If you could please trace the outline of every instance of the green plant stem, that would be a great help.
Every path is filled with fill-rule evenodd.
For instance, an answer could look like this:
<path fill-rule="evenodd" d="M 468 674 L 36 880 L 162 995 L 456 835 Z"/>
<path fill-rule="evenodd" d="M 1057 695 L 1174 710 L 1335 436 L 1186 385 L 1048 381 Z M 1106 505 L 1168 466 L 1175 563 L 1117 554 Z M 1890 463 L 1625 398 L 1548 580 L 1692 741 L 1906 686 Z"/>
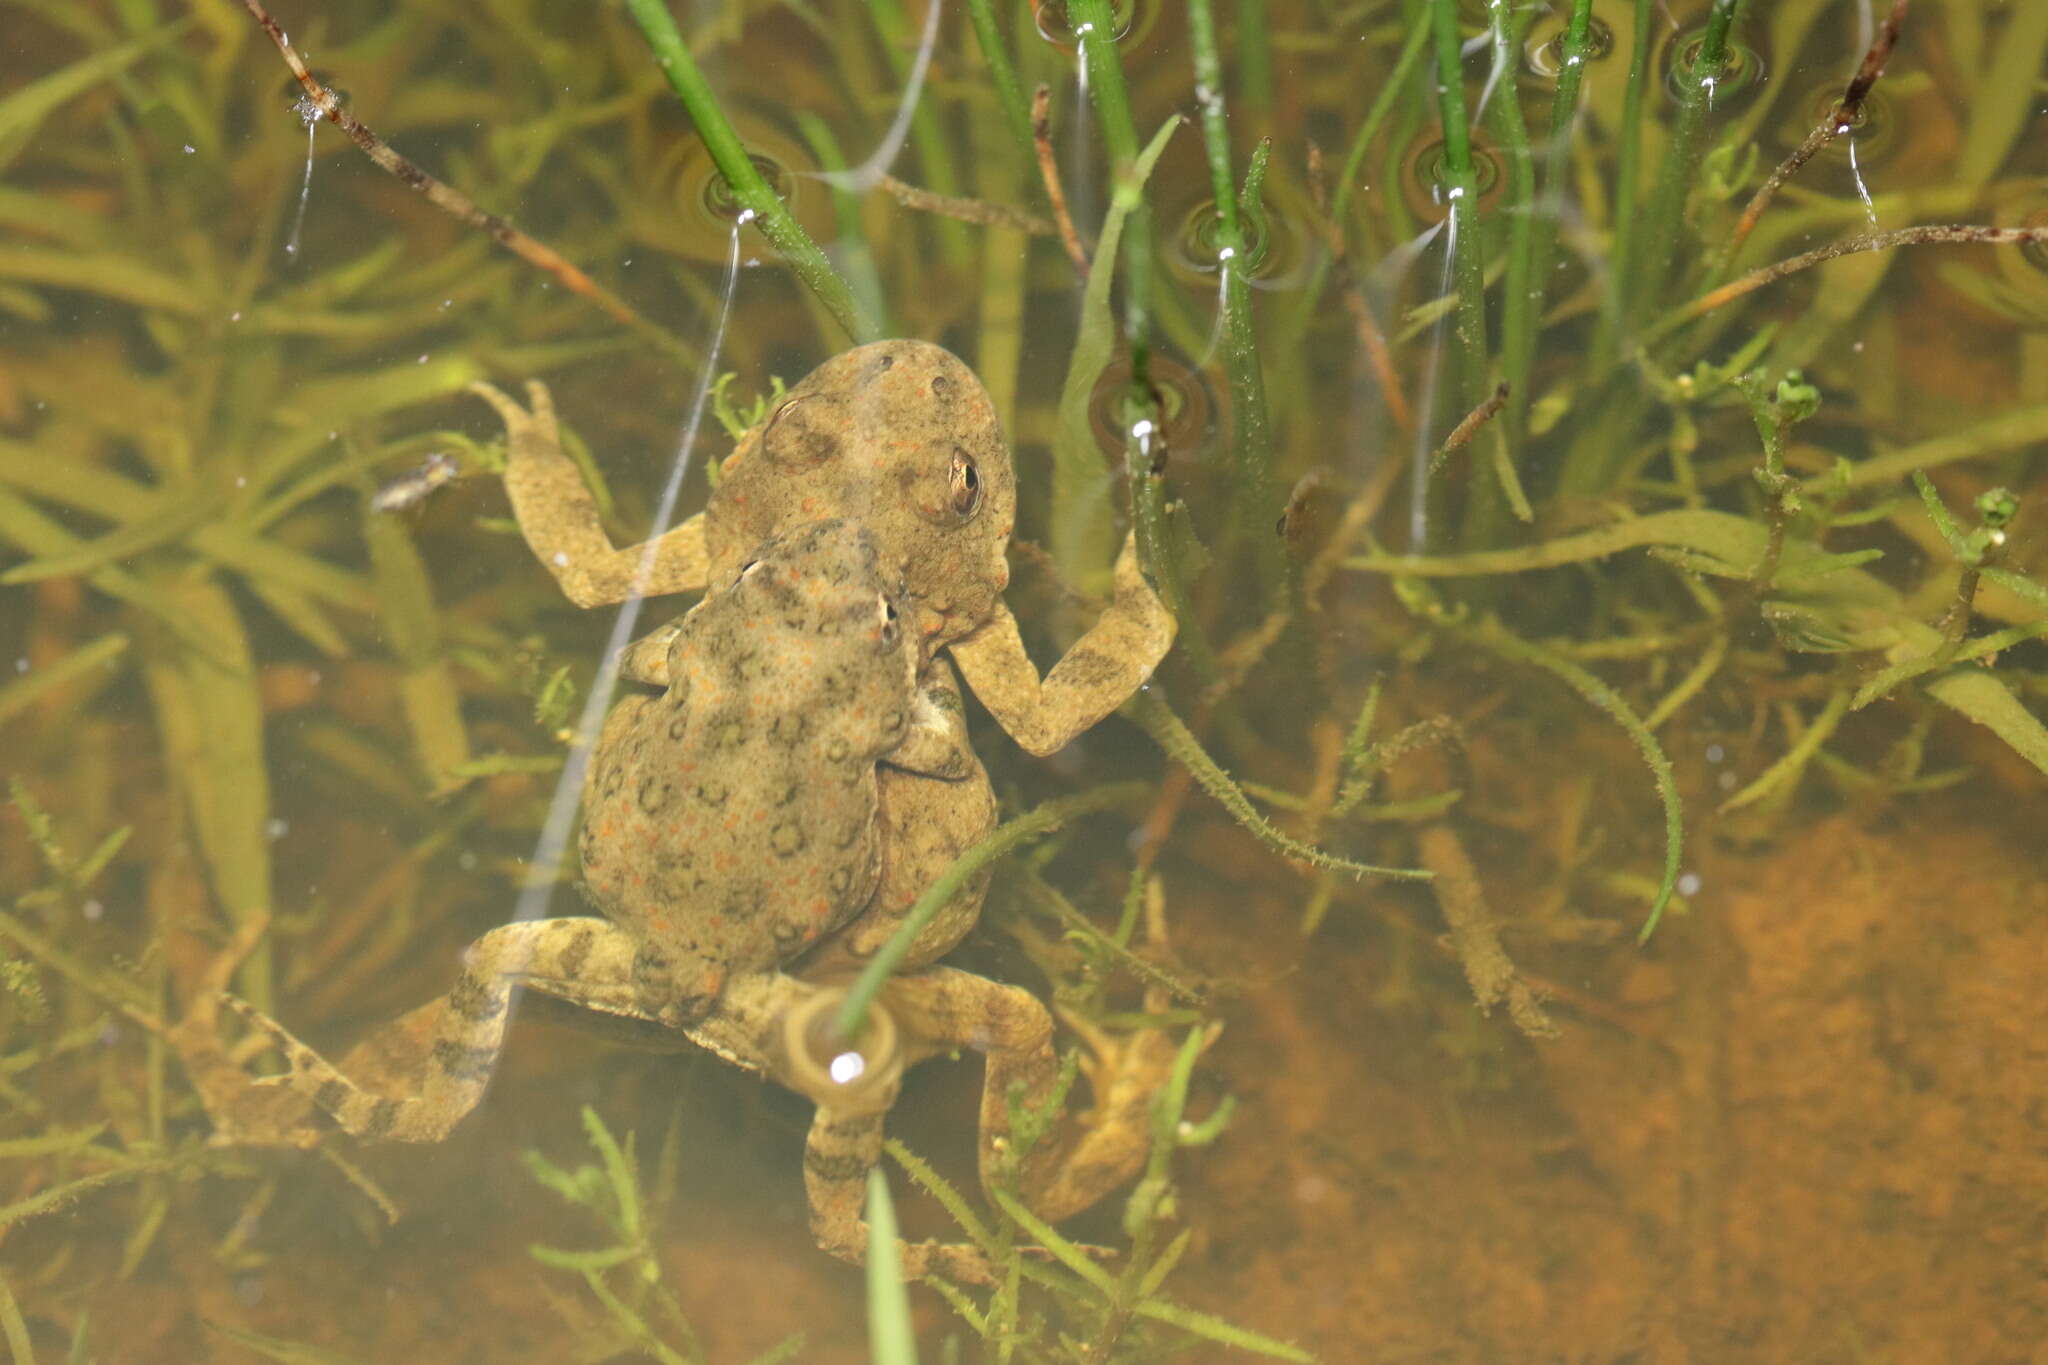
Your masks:
<path fill-rule="evenodd" d="M 1538 211 L 1535 157 L 1514 76 L 1528 29 L 1528 10 L 1512 14 L 1507 0 L 1487 0 L 1493 42 L 1495 87 L 1489 109 L 1508 162 L 1508 202 L 1506 212 L 1509 241 L 1502 296 L 1502 377 L 1509 384 L 1510 398 L 1498 421 L 1498 436 L 1510 458 L 1522 450 L 1536 335 L 1541 321 L 1541 277 L 1538 272 L 1539 228 L 1545 220 Z M 1586 8 L 1590 0 L 1580 0 L 1580 9 Z"/>
<path fill-rule="evenodd" d="M 1120 182 L 1139 155 L 1139 142 L 1116 42 L 1110 0 L 1069 0 L 1068 12 L 1086 68 L 1090 93 L 1115 179 Z M 1151 294 L 1152 233 L 1148 208 L 1142 200 L 1130 211 L 1130 221 L 1121 247 L 1125 281 L 1125 338 L 1130 354 L 1133 386 L 1149 389 L 1149 310 Z"/>
<path fill-rule="evenodd" d="M 1008 52 L 991 0 L 966 0 L 966 8 L 1006 122 L 1025 155 L 1027 165 L 1031 164 L 1036 154 L 1028 102 L 1015 65 Z"/>
<path fill-rule="evenodd" d="M 854 341 L 864 343 L 878 338 L 879 326 L 856 301 L 850 289 L 766 181 L 740 141 L 690 53 L 663 0 L 626 0 L 627 8 L 699 134 L 717 168 L 744 209 L 752 212 L 757 226 Z"/>
<path fill-rule="evenodd" d="M 1136 781 L 1108 785 L 1066 798 L 1050 801 L 998 827 L 982 840 L 962 853 L 927 889 L 907 913 L 897 931 L 870 960 L 848 992 L 833 1022 L 836 1035 L 843 1040 L 857 1037 L 872 1002 L 933 916 L 983 867 L 1032 840 L 1052 832 L 1074 819 L 1143 799 L 1152 794 L 1151 784 Z"/>
<path fill-rule="evenodd" d="M 1628 280 L 1632 279 L 1632 264 L 1636 241 L 1636 209 L 1640 176 L 1643 108 L 1650 76 L 1652 27 L 1654 0 L 1636 0 L 1633 17 L 1631 61 L 1625 92 L 1617 148 L 1615 193 L 1610 209 L 1613 236 L 1609 258 L 1612 284 L 1603 293 L 1601 313 L 1591 350 L 1589 373 L 1603 374 L 1612 368 L 1617 356 Z"/>
<path fill-rule="evenodd" d="M 1262 144 L 1248 171 L 1243 205 L 1234 192 L 1222 73 L 1210 0 L 1190 0 L 1188 9 L 1198 100 L 1217 219 L 1224 361 L 1232 403 L 1233 432 L 1231 463 L 1234 485 L 1228 541 L 1233 548 L 1242 544 L 1246 528 L 1271 527 L 1282 509 L 1272 472 L 1272 435 L 1251 300 L 1249 256 L 1244 228 L 1245 215 L 1259 212 L 1258 187 L 1262 181 L 1267 144 Z M 1288 576 L 1281 541 L 1273 535 L 1257 535 L 1255 541 L 1260 578 L 1270 594 L 1284 592 Z"/>
<path fill-rule="evenodd" d="M 1239 0 L 1236 32 L 1240 72 L 1240 86 L 1246 105 L 1262 114 L 1272 107 L 1273 75 L 1270 32 L 1265 0 Z"/>
<path fill-rule="evenodd" d="M 1465 413 L 1477 409 L 1489 395 L 1486 348 L 1487 328 L 1483 247 L 1480 240 L 1477 184 L 1473 167 L 1461 61 L 1462 47 L 1455 0 L 1431 0 L 1437 60 L 1438 93 L 1450 194 L 1452 266 L 1456 293 L 1453 334 L 1458 354 L 1459 392 Z M 1466 544 L 1488 541 L 1503 508 L 1498 488 L 1488 480 L 1471 480 L 1464 530 Z"/>
<path fill-rule="evenodd" d="M 1628 291 L 1628 307 L 1623 326 L 1633 329 L 1661 302 L 1670 283 L 1678 253 L 1684 207 L 1700 163 L 1713 85 L 1726 63 L 1728 35 L 1743 0 L 1714 0 L 1694 60 L 1686 66 L 1682 49 L 1673 55 L 1682 90 L 1677 121 L 1659 167 L 1657 182 L 1642 218 L 1642 238 L 1651 253 L 1638 270 L 1632 262 L 1630 275 L 1620 277 Z"/>
<path fill-rule="evenodd" d="M 1542 168 L 1541 186 L 1532 215 L 1525 305 L 1519 320 L 1506 324 L 1508 340 L 1504 373 L 1511 386 L 1512 431 L 1525 434 L 1531 394 L 1528 380 L 1533 364 L 1536 334 L 1540 331 L 1564 203 L 1565 186 L 1570 178 L 1571 137 L 1576 123 L 1584 69 L 1590 59 L 1592 0 L 1575 0 L 1560 43 L 1559 70 Z"/>

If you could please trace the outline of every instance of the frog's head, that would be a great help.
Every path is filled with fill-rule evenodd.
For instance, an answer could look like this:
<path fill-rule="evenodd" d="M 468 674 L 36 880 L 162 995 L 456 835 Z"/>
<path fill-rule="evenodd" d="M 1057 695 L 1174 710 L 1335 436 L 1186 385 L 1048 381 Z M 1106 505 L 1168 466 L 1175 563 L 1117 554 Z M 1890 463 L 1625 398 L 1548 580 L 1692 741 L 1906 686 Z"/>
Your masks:
<path fill-rule="evenodd" d="M 894 340 L 862 346 L 830 359 L 795 386 L 763 423 L 741 439 L 707 512 L 706 525 L 713 581 L 737 565 L 750 547 L 803 523 L 834 517 L 854 521 L 873 538 L 886 573 L 902 578 L 905 612 L 926 656 L 986 622 L 1008 581 L 1007 545 L 1015 520 L 1015 483 L 1011 459 L 988 394 L 974 373 L 948 350 L 922 341 Z"/>
<path fill-rule="evenodd" d="M 693 622 L 671 648 L 671 672 L 687 668 L 692 657 L 708 653 L 724 664 L 736 689 L 753 693 L 769 709 L 829 717 L 827 726 L 853 716 L 848 742 L 869 757 L 898 743 L 922 656 L 904 613 L 904 595 L 866 530 L 847 518 L 806 522 L 755 547 L 692 613 Z M 898 716 L 897 725 L 873 730 L 864 718 Z"/>

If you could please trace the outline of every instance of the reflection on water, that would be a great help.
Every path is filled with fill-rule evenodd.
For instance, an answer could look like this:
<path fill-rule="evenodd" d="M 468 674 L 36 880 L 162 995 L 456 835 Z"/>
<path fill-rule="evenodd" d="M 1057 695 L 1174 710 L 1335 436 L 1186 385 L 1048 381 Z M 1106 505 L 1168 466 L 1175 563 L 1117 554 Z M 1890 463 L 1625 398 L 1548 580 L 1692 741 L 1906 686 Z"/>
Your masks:
<path fill-rule="evenodd" d="M 884 333 L 939 342 L 974 366 L 1016 455 L 1017 514 L 1006 603 L 1040 669 L 1143 586 L 1109 562 L 1126 528 L 1180 635 L 1144 694 L 1045 759 L 1009 735 L 1125 658 L 1076 653 L 1034 700 L 990 685 L 992 647 L 948 643 L 1006 837 L 979 920 L 944 962 L 1051 1005 L 1083 1068 L 1071 1107 L 1150 1112 L 1131 1057 L 1192 1044 L 1184 1108 L 1118 1157 L 1147 1178 L 1064 1226 L 1069 1260 L 1011 1252 L 1046 1231 L 977 1187 L 983 1137 L 1005 1125 L 974 1057 L 912 1067 L 888 1116 L 896 1204 L 911 1239 L 986 1237 L 1021 1289 L 912 1292 L 924 1358 L 1110 1361 L 1304 1354 L 1323 1360 L 2020 1360 L 2044 1337 L 2041 938 L 2043 512 L 2048 383 L 2041 243 L 1896 245 L 1745 283 L 1749 273 L 1859 235 L 1937 223 L 2043 228 L 2048 7 L 1824 0 L 1754 3 L 1215 5 L 1216 70 L 1206 71 L 1201 7 L 1085 1 L 939 8 L 831 3 L 677 7 L 691 49 L 757 165 Z M 516 2 L 477 12 L 359 2 L 276 14 L 355 115 L 424 169 L 535 236 L 631 306 L 635 328 L 414 193 L 325 123 L 307 140 L 274 48 L 240 7 L 17 6 L 0 69 L 0 750 L 16 798 L 0 817 L 0 1326 L 16 1359 L 70 1360 L 710 1360 L 868 1360 L 862 1276 L 815 1246 L 807 1181 L 832 1187 L 807 1100 L 723 1064 L 619 987 L 521 996 L 489 1092 L 442 1143 L 346 1139 L 293 1091 L 249 1085 L 284 1062 L 217 1002 L 226 987 L 388 1091 L 421 1085 L 464 949 L 536 893 L 577 914 L 576 870 L 537 850 L 582 711 L 602 716 L 616 615 L 572 608 L 510 521 L 497 423 L 465 386 L 545 378 L 611 544 L 703 509 L 725 455 L 847 338 L 733 196 L 625 11 Z M 944 867 L 988 822 L 886 803 L 881 868 Z M 862 485 L 858 516 L 932 524 L 983 478 L 973 460 L 949 482 Z M 1880 79 L 1806 165 L 1772 175 L 1823 121 L 1898 27 Z M 910 451 L 923 433 L 838 426 L 804 411 L 805 459 L 855 437 Z M 1064 185 L 1088 281 L 1050 228 L 1046 168 Z M 1183 115 L 1141 190 L 1117 159 Z M 835 923 L 799 972 L 873 952 Z M 886 189 L 834 179 L 879 150 Z M 1434 875 L 1355 877 L 1331 860 Z"/>

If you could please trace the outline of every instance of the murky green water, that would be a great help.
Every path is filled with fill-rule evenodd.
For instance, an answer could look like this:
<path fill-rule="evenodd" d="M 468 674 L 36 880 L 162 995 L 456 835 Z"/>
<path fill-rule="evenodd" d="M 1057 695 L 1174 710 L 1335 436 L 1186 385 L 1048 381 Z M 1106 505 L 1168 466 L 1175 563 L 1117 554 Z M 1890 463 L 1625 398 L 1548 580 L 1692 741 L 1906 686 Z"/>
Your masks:
<path fill-rule="evenodd" d="M 969 660 L 967 729 L 1006 822 L 1073 800 L 1086 814 L 1005 846 L 980 921 L 946 963 L 1050 1001 L 1086 1067 L 1207 1036 L 1181 1114 L 1123 1161 L 1149 1178 L 1062 1227 L 1106 1254 L 1014 1255 L 1046 1232 L 977 1189 L 978 1059 L 913 1069 L 888 1131 L 955 1188 L 1013 1287 L 911 1291 L 922 1360 L 2033 1361 L 2046 1339 L 2042 875 L 2048 243 L 1906 229 L 2048 227 L 2048 9 L 2011 0 L 1682 3 L 1487 3 L 1215 4 L 1216 81 L 1193 5 L 1106 5 L 1113 44 L 1084 3 L 945 5 L 924 66 L 924 9 L 887 2 L 678 6 L 675 17 L 722 108 L 838 281 L 814 293 L 749 226 L 622 5 L 347 3 L 275 14 L 352 114 L 423 169 L 587 272 L 603 299 L 531 265 L 292 109 L 302 92 L 243 5 L 21 2 L 0 24 L 0 661 L 0 766 L 17 787 L 0 825 L 0 1326 L 15 1358 L 49 1361 L 705 1361 L 870 1359 L 862 1274 L 813 1245 L 804 1173 L 812 1106 L 663 1030 L 523 997 L 484 1101 L 439 1144 L 342 1136 L 291 1092 L 248 1085 L 283 1062 L 213 1001 L 224 984 L 388 1092 L 413 1086 L 465 945 L 520 913 L 585 914 L 574 865 L 535 879 L 575 728 L 618 618 L 570 605 L 509 520 L 499 419 L 464 386 L 544 378 L 619 544 L 644 538 L 684 450 L 677 519 L 702 509 L 736 431 L 852 338 L 824 296 L 879 335 L 937 341 L 974 366 L 1016 455 L 1018 513 L 1007 600 L 1041 669 L 1103 612 L 1124 527 L 1181 627 L 1149 690 L 1048 759 L 1023 753 Z M 1897 47 L 1848 127 L 1758 200 L 1897 19 Z M 885 1164 L 910 1238 L 966 1237 L 895 1159 Z M 1040 154 L 1054 167 L 1093 289 L 1057 233 Z M 1323 857 L 1433 874 L 1429 882 L 1318 868 Z M 1140 188 L 1130 157 L 1179 115 Z"/>

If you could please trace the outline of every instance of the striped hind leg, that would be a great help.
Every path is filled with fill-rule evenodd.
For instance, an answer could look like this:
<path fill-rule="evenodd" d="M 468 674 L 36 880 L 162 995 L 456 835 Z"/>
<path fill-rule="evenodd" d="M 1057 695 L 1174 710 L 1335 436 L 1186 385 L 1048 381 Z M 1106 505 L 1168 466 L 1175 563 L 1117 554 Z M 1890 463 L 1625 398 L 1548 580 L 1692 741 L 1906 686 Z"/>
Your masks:
<path fill-rule="evenodd" d="M 463 971 L 448 995 L 414 1095 L 383 1095 L 358 1084 L 275 1021 L 235 997 L 224 1001 L 275 1041 L 291 1066 L 288 1073 L 268 1079 L 309 1097 L 346 1131 L 360 1137 L 422 1142 L 441 1140 L 478 1102 L 490 1078 L 506 1030 L 512 989 L 528 981 L 579 982 L 630 989 L 635 946 L 628 936 L 607 921 L 590 918 L 563 918 L 507 924 L 480 937 L 465 953 Z"/>

